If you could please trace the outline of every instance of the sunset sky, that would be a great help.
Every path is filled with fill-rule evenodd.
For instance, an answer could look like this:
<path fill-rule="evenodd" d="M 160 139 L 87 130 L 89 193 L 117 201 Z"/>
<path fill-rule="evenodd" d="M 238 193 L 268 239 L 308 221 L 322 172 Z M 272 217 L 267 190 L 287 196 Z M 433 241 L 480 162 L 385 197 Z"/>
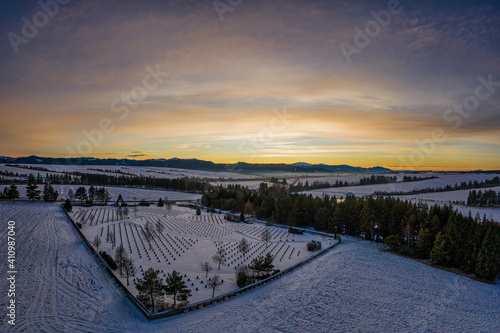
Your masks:
<path fill-rule="evenodd" d="M 69 1 L 41 0 L 50 4 L 47 15 L 36 1 L 5 0 L 0 5 L 0 70 L 0 155 L 15 157 L 33 155 L 56 157 L 92 156 L 102 158 L 195 158 L 219 162 L 286 163 L 301 162 L 434 170 L 500 169 L 500 1 L 399 1 L 290 1 L 220 0 L 215 8 L 213 1 Z"/>

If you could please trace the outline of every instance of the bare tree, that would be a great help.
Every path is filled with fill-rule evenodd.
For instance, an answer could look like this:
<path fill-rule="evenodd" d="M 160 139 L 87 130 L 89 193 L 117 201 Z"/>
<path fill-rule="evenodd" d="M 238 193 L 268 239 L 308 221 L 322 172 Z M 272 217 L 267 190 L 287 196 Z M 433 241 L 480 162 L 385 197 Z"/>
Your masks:
<path fill-rule="evenodd" d="M 125 263 L 125 262 L 128 258 L 128 255 L 122 243 L 116 248 L 115 253 L 115 261 L 120 274 L 123 274 L 123 270 Z"/>
<path fill-rule="evenodd" d="M 207 261 L 203 261 L 205 262 L 200 263 L 200 266 L 203 272 L 204 271 L 206 273 L 206 277 L 208 277 L 208 273 L 213 269 L 209 262 Z"/>
<path fill-rule="evenodd" d="M 218 249 L 216 253 L 212 258 L 214 262 L 218 264 L 218 270 L 220 270 L 220 266 L 226 261 L 227 255 L 226 251 L 225 250 L 221 248 L 222 249 Z"/>
<path fill-rule="evenodd" d="M 135 203 L 135 205 L 133 209 L 135 216 L 136 218 L 137 216 L 138 209 L 137 206 L 137 197 L 135 196 L 134 195 L 133 199 Z"/>
<path fill-rule="evenodd" d="M 149 245 L 149 249 L 151 250 L 152 248 L 151 244 L 151 240 L 153 240 L 154 236 L 154 228 L 151 222 L 148 221 L 145 226 L 145 227 L 141 229 L 143 235 L 147 241 Z"/>
<path fill-rule="evenodd" d="M 243 237 L 238 246 L 239 251 L 242 252 L 244 256 L 248 253 L 249 249 L 249 243 L 246 238 Z"/>
<path fill-rule="evenodd" d="M 165 228 L 163 224 L 162 224 L 160 219 L 158 219 L 155 226 L 156 226 L 156 230 L 158 234 L 162 234 L 164 229 Z"/>
<path fill-rule="evenodd" d="M 113 245 L 111 246 L 114 247 L 114 232 L 110 231 L 107 236 L 107 242 L 109 242 Z"/>
<path fill-rule="evenodd" d="M 96 235 L 93 241 L 94 246 L 97 248 L 97 252 L 99 251 L 98 249 L 102 242 L 100 237 L 98 236 L 100 235 Z"/>
<path fill-rule="evenodd" d="M 215 290 L 218 289 L 219 286 L 223 284 L 223 282 L 220 276 L 218 275 L 214 275 L 207 283 L 207 284 L 212 290 L 212 296 L 213 298 L 215 294 Z"/>
<path fill-rule="evenodd" d="M 268 228 L 266 228 L 262 231 L 261 235 L 261 239 L 266 243 L 266 249 L 268 248 L 268 244 L 272 237 L 271 233 Z"/>
<path fill-rule="evenodd" d="M 134 276 L 136 272 L 136 269 L 132 259 L 130 258 L 126 258 L 123 263 L 123 274 L 127 279 L 127 285 L 129 285 L 129 277 Z"/>
<path fill-rule="evenodd" d="M 126 207 L 124 207 L 123 212 L 124 218 L 128 218 L 129 213 L 129 209 Z"/>
<path fill-rule="evenodd" d="M 172 209 L 172 204 L 168 201 L 168 197 L 166 196 L 165 195 L 164 201 L 165 207 L 167 211 L 171 211 Z"/>
<path fill-rule="evenodd" d="M 123 219 L 123 211 L 122 206 L 119 206 L 117 210 L 117 219 L 119 220 Z"/>

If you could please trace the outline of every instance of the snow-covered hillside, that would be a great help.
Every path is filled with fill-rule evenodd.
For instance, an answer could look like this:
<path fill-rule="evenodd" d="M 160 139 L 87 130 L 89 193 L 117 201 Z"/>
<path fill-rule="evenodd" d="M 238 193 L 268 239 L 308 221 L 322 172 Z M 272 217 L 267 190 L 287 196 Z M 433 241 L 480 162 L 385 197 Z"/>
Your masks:
<path fill-rule="evenodd" d="M 208 171 L 160 167 L 119 166 L 107 165 L 59 165 L 47 164 L 25 165 L 21 164 L 21 166 L 28 166 L 42 168 L 50 170 L 49 174 L 65 172 L 75 172 L 99 174 L 104 174 L 118 176 L 122 174 L 129 175 L 139 175 L 170 179 L 175 178 L 194 177 L 202 179 L 242 179 L 257 178 L 256 176 L 244 175 L 238 173 L 230 172 Z M 0 171 L 5 171 L 23 174 L 32 174 L 36 175 L 39 173 L 43 176 L 47 175 L 47 171 L 29 170 L 31 169 L 8 166 L 4 164 L 0 164 Z"/>
<path fill-rule="evenodd" d="M 284 277 L 255 290 L 224 302 L 190 313 L 154 322 L 147 322 L 130 307 L 86 250 L 58 206 L 50 204 L 4 203 L 0 205 L 2 250 L 4 259 L 7 220 L 16 220 L 18 271 L 16 300 L 18 304 L 16 326 L 11 327 L 2 314 L 2 332 L 247 332 L 427 332 L 431 331 L 450 332 L 500 332 L 500 286 L 484 284 L 449 272 L 438 270 L 408 259 L 379 251 L 373 244 L 348 238 L 342 244 L 323 256 Z M 8 289 L 7 279 L 1 278 L 0 287 L 4 292 Z M 1 295 L 0 306 L 5 309 L 7 298 Z M 6 260 L 1 260 L 0 267 L 2 272 L 6 271 Z"/>
<path fill-rule="evenodd" d="M 202 195 L 199 194 L 175 191 L 159 190 L 134 188 L 122 187 L 106 187 L 111 196 L 110 202 L 116 202 L 120 193 L 125 201 L 139 201 L 143 199 L 150 201 L 157 201 L 161 196 L 164 200 L 166 196 L 170 200 L 177 200 L 181 201 L 201 199 Z M 74 192 L 83 185 L 59 185 L 55 184 L 53 187 L 59 194 L 59 199 L 64 199 L 68 197 L 68 192 L 71 188 Z M 20 199 L 27 199 L 26 194 L 26 185 L 17 185 L 20 195 Z M 1 191 L 9 185 L 0 185 L 0 191 Z M 43 190 L 43 183 L 39 185 L 39 190 Z M 83 186 L 87 191 L 91 186 L 85 185 Z"/>

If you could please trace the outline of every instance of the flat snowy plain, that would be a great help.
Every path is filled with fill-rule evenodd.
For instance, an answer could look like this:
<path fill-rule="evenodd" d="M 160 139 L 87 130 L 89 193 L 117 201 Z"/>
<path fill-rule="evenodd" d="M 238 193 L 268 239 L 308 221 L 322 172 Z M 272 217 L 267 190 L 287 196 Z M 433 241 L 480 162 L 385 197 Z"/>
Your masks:
<path fill-rule="evenodd" d="M 9 325 L 5 314 L 7 282 L 5 278 L 0 279 L 0 288 L 4 294 L 0 299 L 2 332 L 337 332 L 500 332 L 500 285 L 489 285 L 448 272 L 436 269 L 415 261 L 381 251 L 372 243 L 345 237 L 344 242 L 331 251 L 292 273 L 253 291 L 197 311 L 154 322 L 147 322 L 131 308 L 84 247 L 58 205 L 41 203 L 1 203 L 0 208 L 0 221 L 1 254 L 6 258 L 7 221 L 16 220 L 17 264 L 16 297 L 17 311 L 16 326 Z M 7 272 L 7 260 L 0 260 L 1 272 Z"/>

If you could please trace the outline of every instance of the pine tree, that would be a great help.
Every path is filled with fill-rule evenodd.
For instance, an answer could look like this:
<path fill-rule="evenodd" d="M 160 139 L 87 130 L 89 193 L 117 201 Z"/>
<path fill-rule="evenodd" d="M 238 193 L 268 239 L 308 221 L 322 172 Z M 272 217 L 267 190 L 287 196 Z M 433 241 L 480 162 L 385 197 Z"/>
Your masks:
<path fill-rule="evenodd" d="M 167 274 L 166 280 L 166 284 L 164 289 L 166 294 L 172 296 L 174 302 L 173 306 L 176 307 L 176 301 L 186 301 L 191 295 L 191 291 L 183 280 L 181 275 L 175 270 L 171 273 Z"/>
<path fill-rule="evenodd" d="M 270 274 L 272 271 L 274 267 L 273 263 L 274 257 L 268 252 L 265 257 L 263 261 L 261 266 L 262 270 L 265 274 Z"/>
<path fill-rule="evenodd" d="M 37 185 L 34 183 L 29 183 L 26 188 L 27 195 L 28 199 L 31 199 L 32 201 L 40 199 L 40 196 L 41 192 L 42 191 L 38 190 L 38 185 Z"/>
<path fill-rule="evenodd" d="M 493 280 L 500 272 L 500 228 L 496 227 L 490 226 L 487 231 L 482 243 L 481 248 L 477 256 L 477 261 L 475 270 L 477 275 L 484 278 L 489 280 Z"/>
<path fill-rule="evenodd" d="M 97 191 L 95 187 L 91 185 L 88 191 L 88 200 L 90 205 L 93 205 L 94 202 L 97 197 Z"/>
<path fill-rule="evenodd" d="M 425 259 L 429 258 L 430 252 L 431 252 L 433 243 L 432 242 L 432 236 L 429 230 L 425 228 L 421 228 L 418 233 L 416 249 L 418 254 L 420 257 Z"/>
<path fill-rule="evenodd" d="M 157 207 L 158 206 L 159 207 L 163 207 L 164 205 L 162 198 L 160 197 L 158 201 Z"/>
<path fill-rule="evenodd" d="M 72 207 L 70 199 L 68 199 L 70 198 L 66 199 L 64 206 L 64 208 L 67 212 L 71 212 L 72 211 Z"/>
<path fill-rule="evenodd" d="M 431 254 L 430 252 L 432 261 L 438 264 L 446 265 L 450 262 L 450 257 L 448 253 L 448 249 L 447 244 L 445 237 L 443 233 L 439 232 L 436 237 L 433 248 L 432 247 Z"/>
<path fill-rule="evenodd" d="M 148 297 L 150 300 L 153 313 L 155 309 L 155 299 L 156 299 L 165 295 L 165 286 L 162 281 L 162 279 L 158 276 L 160 272 L 159 270 L 154 270 L 153 268 L 149 268 L 144 274 L 144 278 L 137 278 L 135 282 L 135 286 L 138 291 L 138 298 Z"/>
<path fill-rule="evenodd" d="M 75 193 L 75 198 L 79 200 L 80 200 L 81 203 L 85 203 L 87 199 L 87 192 L 86 190 L 83 186 L 78 188 L 77 189 Z"/>
<path fill-rule="evenodd" d="M 15 203 L 15 199 L 18 199 L 20 196 L 17 186 L 15 184 L 11 184 L 9 187 L 8 192 L 8 198 L 13 200 Z"/>

